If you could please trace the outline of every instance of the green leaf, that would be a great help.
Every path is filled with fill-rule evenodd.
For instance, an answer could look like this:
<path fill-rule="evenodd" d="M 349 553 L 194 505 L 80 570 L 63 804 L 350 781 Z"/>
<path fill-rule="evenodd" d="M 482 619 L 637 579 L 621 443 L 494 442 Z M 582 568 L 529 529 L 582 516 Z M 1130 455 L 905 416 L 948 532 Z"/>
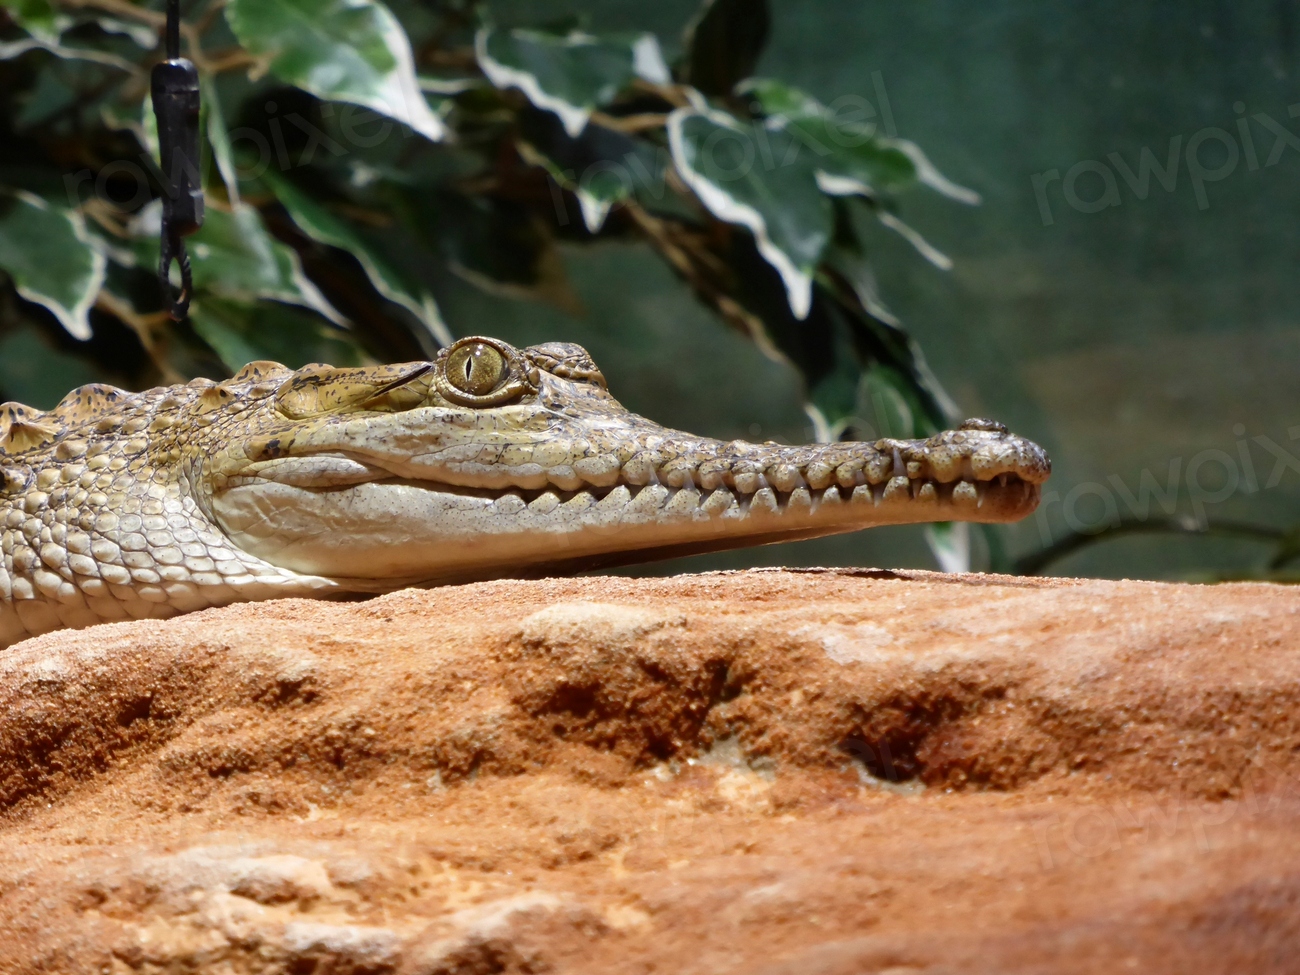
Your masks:
<path fill-rule="evenodd" d="M 446 136 L 445 123 L 430 110 L 417 81 L 409 38 L 394 15 L 379 0 L 231 0 L 224 13 L 239 42 L 253 55 L 268 60 L 270 71 L 281 79 L 324 99 L 361 105 L 402 122 L 435 142 Z"/>
<path fill-rule="evenodd" d="M 75 17 L 60 12 L 47 0 L 0 0 L 0 8 L 7 9 L 10 18 L 44 46 L 51 48 L 57 47 L 62 34 L 70 28 L 89 23 L 97 25 L 104 33 L 128 38 L 139 48 L 151 51 L 158 43 L 158 31 L 149 25 L 113 17 L 103 13 L 79 9 Z"/>
<path fill-rule="evenodd" d="M 71 24 L 71 18 L 58 13 L 48 0 L 0 0 L 0 6 L 7 10 L 11 18 L 33 37 L 47 44 L 57 44 L 62 31 Z"/>
<path fill-rule="evenodd" d="M 900 327 L 900 322 L 883 303 L 873 269 L 854 241 L 851 247 L 837 242 L 825 254 L 825 264 L 841 274 L 866 312 L 872 317 L 890 326 Z"/>
<path fill-rule="evenodd" d="M 963 203 L 978 204 L 979 195 L 946 179 L 913 142 L 877 135 L 875 123 L 868 120 L 868 106 L 852 104 L 842 113 L 824 105 L 797 88 L 772 79 L 751 79 L 743 89 L 766 119 L 767 127 L 788 130 L 816 157 L 818 180 L 824 192 L 834 195 L 862 195 L 874 197 L 892 193 L 918 182 Z"/>
<path fill-rule="evenodd" d="M 798 371 L 806 384 L 805 408 L 814 423 L 818 440 L 838 440 L 848 427 L 858 425 L 858 400 L 863 361 L 858 349 L 856 324 L 848 309 L 820 285 L 814 286 L 810 312 L 802 321 L 793 314 L 780 273 L 761 254 L 753 237 L 735 233 L 719 256 L 726 263 L 729 298 L 758 319 L 747 331 L 770 356 L 786 361 Z"/>
<path fill-rule="evenodd" d="M 812 158 L 787 131 L 745 124 L 723 111 L 684 108 L 673 111 L 668 120 L 669 143 L 674 164 L 683 179 L 708 210 L 721 220 L 749 228 L 762 255 L 779 273 L 784 283 L 790 308 L 798 319 L 806 318 L 811 307 L 813 274 L 831 237 L 834 222 L 831 204 L 818 187 Z"/>
<path fill-rule="evenodd" d="M 924 533 L 926 541 L 942 571 L 953 573 L 971 571 L 971 527 L 969 523 L 961 522 L 942 522 L 924 525 Z"/>
<path fill-rule="evenodd" d="M 830 324 L 828 341 L 830 355 L 820 376 L 810 370 L 805 372 L 808 386 L 806 411 L 813 420 L 818 441 L 832 441 L 840 439 L 844 432 L 858 420 L 858 407 L 861 372 L 848 329 L 833 316 L 824 316 Z"/>
<path fill-rule="evenodd" d="M 106 257 L 93 247 L 80 214 L 75 211 L 58 208 L 29 193 L 18 191 L 7 197 L 0 197 L 0 268 L 8 272 L 21 297 L 46 307 L 70 334 L 82 341 L 92 336 L 88 313 L 104 281 Z"/>
<path fill-rule="evenodd" d="M 942 270 L 951 270 L 953 263 L 948 257 L 932 245 L 917 231 L 905 223 L 893 213 L 885 210 L 877 210 L 876 215 L 880 222 L 885 226 L 904 237 L 924 258 Z"/>
<path fill-rule="evenodd" d="M 840 224 L 844 233 L 827 252 L 819 282 L 853 316 L 859 335 L 858 342 L 870 362 L 887 364 L 899 395 L 903 397 L 906 411 L 919 422 L 907 428 L 917 433 L 930 434 L 945 428 L 958 418 L 958 408 L 931 370 L 918 344 L 879 300 L 874 274 L 859 244 L 852 236 L 851 224 Z"/>
<path fill-rule="evenodd" d="M 267 234 L 256 208 L 243 204 L 228 211 L 208 208 L 202 228 L 186 241 L 191 260 L 195 290 L 249 304 L 258 299 L 269 299 L 311 308 L 332 321 L 342 324 L 344 320 L 303 273 L 296 251 Z M 145 267 L 157 266 L 159 248 L 157 234 L 160 209 L 155 202 L 135 222 L 137 260 Z"/>
<path fill-rule="evenodd" d="M 108 129 L 130 132 L 156 167 L 160 152 L 157 129 L 157 121 L 152 109 L 150 92 L 146 90 L 141 97 L 137 91 L 134 98 L 128 98 L 132 88 L 127 84 L 124 91 L 119 91 L 116 98 L 104 101 L 99 107 L 100 122 Z"/>
<path fill-rule="evenodd" d="M 0 43 L 0 61 L 14 59 L 34 50 L 44 50 L 65 61 L 88 61 L 108 66 L 131 74 L 140 75 L 141 71 L 135 63 L 110 51 L 86 47 L 72 47 L 59 43 L 57 39 L 49 40 L 39 35 Z"/>
<path fill-rule="evenodd" d="M 89 20 L 97 25 L 104 33 L 127 38 L 136 46 L 145 51 L 150 51 L 158 46 L 160 38 L 158 29 L 147 24 L 127 19 L 119 18 L 96 12 Z"/>
<path fill-rule="evenodd" d="M 211 75 L 205 74 L 200 77 L 200 85 L 206 133 L 213 160 L 232 204 L 238 205 L 240 201 L 238 176 L 234 160 L 231 142 L 215 83 Z M 152 140 L 157 141 L 156 118 Z"/>
<path fill-rule="evenodd" d="M 841 267 L 844 247 L 838 243 L 827 252 L 836 274 L 822 268 L 815 280 L 810 314 L 802 321 L 795 318 L 785 299 L 783 285 L 776 270 L 760 256 L 753 238 L 736 234 L 722 255 L 729 270 L 729 297 L 761 321 L 760 344 L 766 343 L 800 372 L 807 386 L 806 407 L 821 440 L 837 440 L 851 430 L 857 439 L 927 435 L 950 425 L 954 407 L 927 367 L 918 347 L 908 334 L 895 325 L 876 319 L 864 308 Z"/>
<path fill-rule="evenodd" d="M 905 139 L 894 138 L 879 140 L 887 147 L 893 147 L 904 153 L 915 168 L 918 180 L 924 185 L 950 198 L 969 205 L 978 205 L 981 201 L 979 194 L 974 191 L 950 181 L 937 169 L 920 148 L 915 143 Z"/>
<path fill-rule="evenodd" d="M 137 137 L 143 136 L 142 146 L 149 154 L 152 159 L 157 160 L 161 159 L 161 150 L 158 132 L 157 117 L 152 108 L 151 92 L 146 91 L 141 102 L 140 112 L 141 124 L 141 131 L 137 133 Z"/>
<path fill-rule="evenodd" d="M 749 78 L 739 91 L 753 100 L 753 108 L 760 114 L 769 118 L 777 117 L 785 119 L 801 118 L 818 113 L 820 107 L 817 102 L 801 90 L 778 80 L 766 78 Z"/>
<path fill-rule="evenodd" d="M 738 83 L 751 75 L 765 46 L 770 30 L 770 13 L 766 0 L 704 0 L 698 13 L 686 28 L 684 42 L 686 53 L 686 81 L 708 96 L 723 96 L 730 94 Z"/>
<path fill-rule="evenodd" d="M 486 88 L 486 84 L 482 78 L 476 77 L 471 78 L 462 76 L 446 77 L 427 75 L 420 75 L 417 80 L 421 91 L 439 98 L 447 98 L 463 94 L 477 89 Z"/>
<path fill-rule="evenodd" d="M 611 207 L 633 195 L 665 193 L 665 152 L 643 140 L 599 126 L 588 126 L 577 138 L 571 138 L 554 116 L 547 113 L 529 113 L 521 121 L 520 153 L 527 161 L 545 169 L 559 186 L 572 192 L 578 200 L 585 226 L 593 234 L 599 232 Z"/>
<path fill-rule="evenodd" d="M 366 365 L 369 359 L 357 345 L 349 333 L 332 326 L 318 317 L 282 304 L 263 302 L 251 306 L 213 298 L 206 298 L 192 304 L 190 318 L 196 333 L 216 351 L 223 364 L 233 372 L 249 362 L 259 360 L 274 360 L 295 369 L 315 361 L 340 366 Z"/>
<path fill-rule="evenodd" d="M 487 293 L 519 300 L 544 301 L 571 313 L 579 313 L 582 307 L 565 274 L 562 258 L 546 225 L 525 205 L 486 196 L 468 196 L 445 190 L 428 189 L 402 195 L 402 210 L 411 229 L 440 253 L 453 273 Z"/>
<path fill-rule="evenodd" d="M 744 87 L 756 111 L 765 116 L 764 129 L 783 132 L 794 139 L 810 158 L 819 190 L 831 196 L 859 196 L 868 199 L 879 222 L 903 236 L 920 254 L 943 270 L 951 270 L 952 262 L 894 213 L 891 202 L 895 193 L 917 182 L 963 203 L 978 204 L 978 195 L 947 180 L 913 142 L 876 136 L 875 125 L 860 114 L 847 113 L 844 118 L 797 88 L 769 79 L 752 79 Z"/>
<path fill-rule="evenodd" d="M 934 432 L 916 395 L 909 377 L 889 365 L 874 363 L 862 375 L 861 398 L 868 414 L 874 417 L 876 429 L 880 435 L 900 439 L 909 439 Z"/>
<path fill-rule="evenodd" d="M 361 265 L 375 289 L 387 299 L 406 308 L 422 322 L 437 342 L 443 346 L 451 344 L 453 338 L 441 316 L 432 294 L 391 265 L 379 250 L 371 246 L 351 224 L 338 217 L 274 171 L 268 169 L 262 176 L 300 229 L 317 241 L 349 252 Z"/>
<path fill-rule="evenodd" d="M 584 224 L 592 234 L 599 233 L 612 206 L 630 196 L 630 187 L 610 171 L 597 171 L 593 178 L 584 179 L 572 169 L 566 168 L 530 144 L 520 142 L 519 147 L 521 156 L 529 163 L 542 167 L 558 185 L 574 193 L 578 201 Z"/>
<path fill-rule="evenodd" d="M 25 133 L 77 106 L 80 99 L 79 91 L 69 82 L 66 62 L 48 59 L 38 70 L 35 84 L 22 95 L 22 110 L 13 117 L 12 125 L 15 131 Z"/>
<path fill-rule="evenodd" d="M 666 83 L 671 80 L 656 38 L 652 34 L 594 36 L 577 31 L 562 35 L 527 29 L 500 30 L 484 27 L 476 37 L 477 60 L 485 75 L 498 88 L 519 88 L 533 104 L 558 116 L 571 137 L 579 136 L 594 110 L 610 102 L 637 77 L 653 83 Z"/>
<path fill-rule="evenodd" d="M 129 100 L 120 97 L 102 102 L 99 107 L 100 120 L 107 129 L 117 131 L 127 131 L 134 135 L 142 148 L 149 152 L 152 147 L 145 130 L 145 119 L 153 114 L 148 103 L 149 95 L 146 91 L 144 99 L 136 97 Z M 156 143 L 156 119 L 154 129 L 154 140 Z M 151 153 L 156 160 L 157 153 Z"/>

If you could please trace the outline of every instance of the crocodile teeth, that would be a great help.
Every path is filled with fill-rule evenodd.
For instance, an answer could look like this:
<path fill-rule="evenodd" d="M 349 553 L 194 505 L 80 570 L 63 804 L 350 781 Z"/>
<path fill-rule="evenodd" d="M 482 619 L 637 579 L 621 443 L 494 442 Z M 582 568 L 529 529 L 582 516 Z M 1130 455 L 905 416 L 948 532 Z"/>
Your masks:
<path fill-rule="evenodd" d="M 593 507 L 597 504 L 597 499 L 590 493 L 586 491 L 582 491 L 577 493 L 570 499 L 563 503 L 566 513 L 576 516 L 584 512 Z"/>
<path fill-rule="evenodd" d="M 970 461 L 973 471 L 979 478 L 987 479 L 992 477 L 1003 469 L 1014 465 L 1013 453 L 1003 444 L 995 443 L 982 445 L 970 456 Z"/>
<path fill-rule="evenodd" d="M 493 501 L 492 506 L 498 513 L 509 516 L 516 515 L 527 507 L 526 502 L 516 494 L 510 493 L 501 496 Z"/>
<path fill-rule="evenodd" d="M 548 491 L 539 496 L 527 505 L 532 514 L 542 515 L 550 513 L 560 506 L 560 500 L 554 492 Z"/>
<path fill-rule="evenodd" d="M 696 482 L 696 466 L 686 462 L 676 461 L 668 464 L 659 471 L 659 479 L 662 483 L 674 488 L 693 487 Z"/>
<path fill-rule="evenodd" d="M 548 472 L 548 479 L 551 485 L 563 491 L 577 491 L 584 485 L 584 481 L 575 471 L 573 467 L 565 465 L 550 468 Z"/>
<path fill-rule="evenodd" d="M 931 476 L 941 483 L 948 483 L 954 481 L 961 475 L 963 465 L 961 456 L 951 449 L 940 448 L 933 451 L 927 459 Z"/>
<path fill-rule="evenodd" d="M 817 460 L 808 464 L 805 471 L 808 486 L 815 490 L 826 489 L 835 473 L 835 467 L 823 460 Z"/>
<path fill-rule="evenodd" d="M 961 481 L 953 488 L 952 500 L 955 507 L 973 509 L 977 507 L 979 502 L 979 496 L 975 485 L 968 481 Z"/>
<path fill-rule="evenodd" d="M 529 490 L 534 490 L 546 487 L 548 482 L 548 475 L 546 470 L 536 463 L 527 463 L 519 466 L 516 471 L 511 474 L 509 479 L 512 486 Z"/>
<path fill-rule="evenodd" d="M 911 500 L 911 488 L 909 479 L 905 476 L 899 475 L 893 477 L 887 482 L 880 502 L 887 504 L 897 504 Z"/>
<path fill-rule="evenodd" d="M 574 462 L 572 466 L 575 473 L 583 478 L 585 482 L 595 487 L 612 487 L 618 480 L 620 469 L 620 465 L 617 457 L 608 455 L 583 458 Z"/>
<path fill-rule="evenodd" d="M 670 493 L 669 489 L 659 484 L 652 484 L 643 487 L 629 503 L 624 510 L 630 513 L 644 513 L 649 514 L 659 511 L 668 499 Z"/>
<path fill-rule="evenodd" d="M 731 469 L 727 462 L 718 460 L 704 462 L 698 466 L 697 471 L 698 484 L 704 490 L 712 491 L 723 487 L 726 473 Z"/>
<path fill-rule="evenodd" d="M 632 498 L 631 492 L 627 486 L 621 484 L 615 487 L 598 502 L 597 507 L 603 511 L 618 512 L 631 502 Z"/>
<path fill-rule="evenodd" d="M 738 482 L 734 491 L 726 488 L 717 488 L 700 502 L 701 493 L 692 486 L 682 489 L 694 495 L 697 501 L 689 505 L 714 513 L 739 505 L 746 511 L 789 512 L 809 513 L 826 504 L 833 505 L 849 501 L 856 504 L 891 505 L 915 502 L 937 505 L 947 493 L 941 495 L 939 482 L 926 478 L 892 477 L 881 483 L 869 483 L 860 471 L 851 490 L 832 484 L 823 489 L 812 488 L 806 480 L 788 492 L 769 483 L 766 476 L 751 471 L 735 475 Z M 1022 495 L 1032 492 L 1033 486 L 1008 473 L 986 481 L 975 479 L 959 481 L 953 488 L 951 502 L 958 508 L 981 509 L 990 489 L 1009 490 L 1017 487 Z M 742 487 L 756 487 L 753 492 L 742 491 Z M 831 469 L 824 466 L 822 473 L 827 475 Z"/>
<path fill-rule="evenodd" d="M 664 512 L 675 515 L 688 515 L 698 510 L 700 505 L 700 497 L 699 492 L 693 489 L 681 489 L 674 492 L 672 496 L 664 507 Z"/>
<path fill-rule="evenodd" d="M 731 492 L 724 488 L 719 487 L 710 494 L 699 507 L 711 515 L 721 514 L 735 505 L 735 500 Z"/>
<path fill-rule="evenodd" d="M 625 483 L 633 485 L 644 485 L 658 482 L 657 468 L 664 462 L 664 458 L 649 452 L 642 452 L 635 455 L 623 465 L 621 478 Z"/>
<path fill-rule="evenodd" d="M 780 510 L 775 491 L 770 487 L 764 487 L 755 492 L 750 502 L 749 509 L 751 514 L 778 514 Z"/>
<path fill-rule="evenodd" d="M 795 465 L 787 463 L 773 465 L 767 469 L 766 475 L 768 482 L 778 491 L 788 494 L 804 483 L 803 475 Z"/>
<path fill-rule="evenodd" d="M 879 453 L 865 464 L 864 471 L 867 481 L 874 485 L 883 484 L 893 473 L 893 459 L 889 454 Z"/>
<path fill-rule="evenodd" d="M 841 464 L 835 469 L 835 476 L 840 487 L 848 489 L 852 488 L 864 481 L 862 468 L 864 461 L 859 459 Z"/>

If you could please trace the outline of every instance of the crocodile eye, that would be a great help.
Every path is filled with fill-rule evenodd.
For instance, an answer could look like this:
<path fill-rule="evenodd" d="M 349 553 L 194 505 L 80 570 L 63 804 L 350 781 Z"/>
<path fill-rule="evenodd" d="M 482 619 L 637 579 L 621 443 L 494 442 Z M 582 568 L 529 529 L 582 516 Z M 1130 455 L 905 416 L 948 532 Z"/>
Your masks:
<path fill-rule="evenodd" d="M 493 391 L 506 373 L 506 364 L 501 352 L 486 343 L 476 342 L 462 345 L 451 352 L 446 363 L 445 372 L 447 380 L 454 388 L 472 396 L 483 396 Z"/>

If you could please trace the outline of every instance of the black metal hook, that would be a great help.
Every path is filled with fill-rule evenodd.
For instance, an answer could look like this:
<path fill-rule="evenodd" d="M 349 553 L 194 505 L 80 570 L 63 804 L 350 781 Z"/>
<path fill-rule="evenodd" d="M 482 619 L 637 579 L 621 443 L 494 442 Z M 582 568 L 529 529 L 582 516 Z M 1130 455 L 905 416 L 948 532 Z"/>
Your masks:
<path fill-rule="evenodd" d="M 173 260 L 178 261 L 182 282 L 181 293 L 171 299 L 170 317 L 177 322 L 185 319 L 192 294 L 192 278 L 190 264 L 183 238 L 197 231 L 203 223 L 204 209 L 199 150 L 200 90 L 197 70 L 190 60 L 180 57 L 180 0 L 168 0 L 165 39 L 167 59 L 154 66 L 151 76 L 151 97 L 158 128 L 162 191 L 162 213 L 159 276 L 163 294 L 171 295 L 170 267 Z"/>

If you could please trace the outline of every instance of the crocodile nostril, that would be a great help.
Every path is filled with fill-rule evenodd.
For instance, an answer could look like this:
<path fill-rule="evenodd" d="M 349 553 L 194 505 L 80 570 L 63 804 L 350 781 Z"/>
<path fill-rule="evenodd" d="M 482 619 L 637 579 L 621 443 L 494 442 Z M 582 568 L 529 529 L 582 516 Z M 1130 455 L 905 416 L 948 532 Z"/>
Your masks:
<path fill-rule="evenodd" d="M 997 421 L 985 418 L 968 418 L 961 425 L 959 429 L 964 430 L 981 431 L 997 433 L 1006 435 L 1009 432 L 1007 427 L 1003 424 Z"/>

